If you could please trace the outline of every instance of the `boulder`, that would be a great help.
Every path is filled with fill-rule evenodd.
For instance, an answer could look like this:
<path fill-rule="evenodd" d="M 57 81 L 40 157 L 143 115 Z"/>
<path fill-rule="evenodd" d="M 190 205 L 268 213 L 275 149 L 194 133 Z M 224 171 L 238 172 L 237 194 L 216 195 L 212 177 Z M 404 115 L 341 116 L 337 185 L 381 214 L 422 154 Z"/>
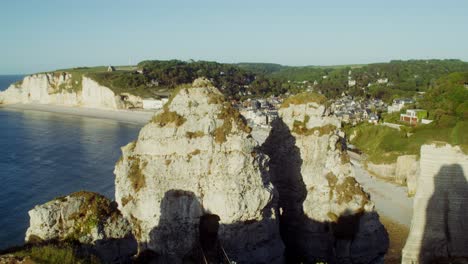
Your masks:
<path fill-rule="evenodd" d="M 30 225 L 26 233 L 26 242 L 33 243 L 68 240 L 77 241 L 85 245 L 89 245 L 92 250 L 106 263 L 112 263 L 129 262 L 132 255 L 136 254 L 137 246 L 136 241 L 133 236 L 129 223 L 124 219 L 118 210 L 115 202 L 112 202 L 104 196 L 90 192 L 77 192 L 64 197 L 57 198 L 44 204 L 35 206 L 29 213 L 30 219 Z"/>

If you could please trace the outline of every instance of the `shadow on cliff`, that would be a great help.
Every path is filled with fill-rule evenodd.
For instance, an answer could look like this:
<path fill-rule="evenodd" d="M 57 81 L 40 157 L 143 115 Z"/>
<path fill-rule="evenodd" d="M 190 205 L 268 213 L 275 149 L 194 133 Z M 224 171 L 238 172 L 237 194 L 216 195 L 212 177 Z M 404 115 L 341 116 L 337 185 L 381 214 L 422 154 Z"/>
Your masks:
<path fill-rule="evenodd" d="M 280 220 L 280 233 L 285 246 L 285 263 L 379 263 L 388 248 L 383 245 L 383 250 L 368 249 L 374 247 L 373 243 L 382 242 L 371 235 L 359 238 L 359 243 L 354 243 L 357 235 L 361 227 L 371 224 L 372 220 L 379 217 L 376 213 L 363 213 L 353 214 L 346 212 L 333 222 L 321 222 L 311 219 L 304 213 L 303 206 L 308 191 L 302 177 L 301 168 L 303 161 L 301 157 L 300 150 L 296 145 L 296 140 L 289 128 L 281 119 L 277 119 L 272 122 L 272 129 L 267 139 L 261 147 L 262 151 L 270 157 L 269 161 L 271 180 L 279 194 Z M 353 251 L 354 258 L 349 257 Z M 383 228 L 383 225 L 374 228 Z M 373 255 L 378 257 L 369 258 Z M 388 247 L 388 237 L 386 243 Z"/>
<path fill-rule="evenodd" d="M 422 263 L 468 263 L 468 184 L 462 167 L 459 164 L 443 165 L 434 179 L 434 191 L 427 205 L 424 231 L 421 242 L 421 249 L 419 257 Z"/>
<path fill-rule="evenodd" d="M 134 263 L 224 263 L 224 257 L 218 234 L 220 217 L 204 210 L 199 200 L 193 192 L 181 190 L 169 190 L 165 194 L 161 202 L 161 215 L 158 225 L 151 230 L 149 235 L 150 241 L 145 245 L 139 246 L 147 249 L 140 253 Z"/>
<path fill-rule="evenodd" d="M 217 263 L 227 263 L 232 260 L 238 263 L 270 263 L 269 256 L 275 253 L 263 251 L 259 248 L 254 248 L 247 252 L 239 250 L 239 245 L 257 246 L 250 244 L 251 239 L 258 240 L 259 234 L 251 231 L 268 232 L 268 228 L 277 227 L 277 223 L 273 221 L 264 222 L 248 221 L 229 224 L 220 224 L 220 217 L 204 208 L 199 200 L 193 192 L 182 190 L 168 190 L 161 201 L 161 215 L 157 226 L 150 231 L 150 242 L 139 245 L 142 250 L 133 263 L 159 263 L 163 264 L 170 263 Z M 259 259 L 265 259 L 265 261 L 256 261 Z M 253 251 L 256 256 L 251 256 Z M 276 236 L 277 241 L 281 239 Z"/>

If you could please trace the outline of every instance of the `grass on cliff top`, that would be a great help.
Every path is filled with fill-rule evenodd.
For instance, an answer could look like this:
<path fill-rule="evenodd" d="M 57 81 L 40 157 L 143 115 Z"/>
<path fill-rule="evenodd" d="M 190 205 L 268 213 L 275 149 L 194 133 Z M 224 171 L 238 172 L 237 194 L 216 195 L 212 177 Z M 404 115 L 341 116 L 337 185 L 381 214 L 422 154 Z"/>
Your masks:
<path fill-rule="evenodd" d="M 291 104 L 295 104 L 296 105 L 309 103 L 314 102 L 318 104 L 324 104 L 327 102 L 327 98 L 324 96 L 320 94 L 313 92 L 303 92 L 305 93 L 300 93 L 289 97 L 285 99 L 281 105 L 281 108 L 286 108 L 290 106 Z"/>
<path fill-rule="evenodd" d="M 350 135 L 356 130 L 357 136 L 350 142 L 370 157 L 368 159 L 371 163 L 381 164 L 385 163 L 387 164 L 396 162 L 398 156 L 412 154 L 420 156 L 420 149 L 423 144 L 428 144 L 434 142 L 446 142 L 452 145 L 459 145 L 464 152 L 468 154 L 468 121 L 460 121 L 455 124 L 450 126 L 441 126 L 434 124 L 423 125 L 413 128 L 404 128 L 400 131 L 384 126 L 363 123 L 349 130 L 347 134 Z"/>
<path fill-rule="evenodd" d="M 97 83 L 110 89 L 116 94 L 120 94 L 126 92 L 142 97 L 157 97 L 169 95 L 169 91 L 164 87 L 150 87 L 147 85 L 150 81 L 148 78 L 141 74 L 135 73 L 136 67 L 134 66 L 116 66 L 114 72 L 107 72 L 107 66 L 100 66 L 96 67 L 81 67 L 56 70 L 51 73 L 60 74 L 64 72 L 70 73 L 78 78 L 85 76 L 97 82 Z"/>
<path fill-rule="evenodd" d="M 49 243 L 41 245 L 27 245 L 13 252 L 8 253 L 14 255 L 18 260 L 25 261 L 21 263 L 30 263 L 53 264 L 68 264 L 87 263 L 94 264 L 101 263 L 98 257 L 88 252 L 82 252 L 78 246 L 72 243 L 66 242 L 62 242 L 58 243 Z"/>

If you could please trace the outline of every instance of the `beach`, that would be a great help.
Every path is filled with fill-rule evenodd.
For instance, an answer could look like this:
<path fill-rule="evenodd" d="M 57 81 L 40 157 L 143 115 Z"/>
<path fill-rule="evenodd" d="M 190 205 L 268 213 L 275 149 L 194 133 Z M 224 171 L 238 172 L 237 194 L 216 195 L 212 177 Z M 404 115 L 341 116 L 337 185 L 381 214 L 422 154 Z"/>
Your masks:
<path fill-rule="evenodd" d="M 10 104 L 8 105 L 0 105 L 0 109 L 22 110 L 26 110 L 47 112 L 70 115 L 87 117 L 90 118 L 105 119 L 116 120 L 114 121 L 129 123 L 143 125 L 147 123 L 154 115 L 155 111 L 133 110 L 116 110 L 80 107 L 76 107 L 56 105 L 42 104 Z"/>

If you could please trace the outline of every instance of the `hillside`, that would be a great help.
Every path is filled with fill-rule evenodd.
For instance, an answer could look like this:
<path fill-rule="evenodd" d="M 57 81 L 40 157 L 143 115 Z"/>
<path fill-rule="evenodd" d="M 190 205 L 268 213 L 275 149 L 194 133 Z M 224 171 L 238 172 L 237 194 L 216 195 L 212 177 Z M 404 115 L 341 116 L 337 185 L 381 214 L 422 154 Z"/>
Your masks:
<path fill-rule="evenodd" d="M 404 126 L 400 131 L 384 126 L 375 126 L 364 123 L 355 127 L 348 129 L 349 135 L 356 134 L 350 142 L 369 155 L 369 160 L 375 163 L 390 163 L 395 161 L 398 156 L 408 154 L 415 154 L 419 155 L 420 146 L 436 141 L 449 143 L 452 145 L 460 145 L 464 152 L 468 153 L 468 113 L 468 89 L 464 87 L 468 80 L 468 72 L 463 73 L 453 73 L 436 80 L 433 87 L 429 89 L 422 99 L 414 107 L 428 110 L 428 117 L 435 121 L 430 124 L 413 127 Z"/>
<path fill-rule="evenodd" d="M 356 96 L 363 96 L 367 95 L 383 99 L 389 101 L 396 97 L 400 97 L 413 96 L 415 92 L 427 90 L 434 85 L 435 81 L 445 75 L 455 72 L 461 72 L 468 71 L 468 63 L 458 60 L 437 60 L 410 60 L 406 61 L 398 60 L 394 60 L 387 63 L 376 63 L 364 65 L 311 66 L 285 66 L 276 64 L 258 63 L 243 63 L 237 64 L 239 67 L 250 70 L 258 74 L 263 74 L 267 77 L 282 80 L 282 82 L 288 81 L 302 83 L 306 81 L 311 85 L 315 83 L 314 88 L 330 98 L 338 96 L 344 91 Z M 357 81 L 355 85 L 349 85 L 348 80 L 352 80 Z M 369 87 L 364 91 L 360 88 Z"/>

